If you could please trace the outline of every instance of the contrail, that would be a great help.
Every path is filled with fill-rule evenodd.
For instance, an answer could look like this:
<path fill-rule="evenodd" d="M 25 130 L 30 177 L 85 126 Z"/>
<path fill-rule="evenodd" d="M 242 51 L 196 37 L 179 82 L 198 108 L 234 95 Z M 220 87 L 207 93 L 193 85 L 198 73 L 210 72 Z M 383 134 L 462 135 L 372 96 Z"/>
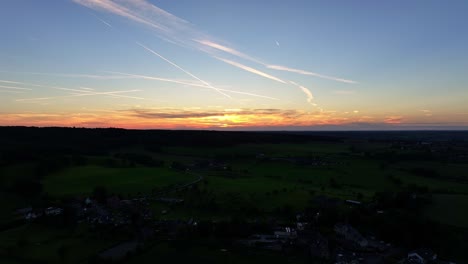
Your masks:
<path fill-rule="evenodd" d="M 212 85 L 201 79 L 189 72 L 185 70 L 176 64 L 167 59 L 153 50 L 138 42 L 135 43 L 145 49 L 151 53 L 155 55 L 172 65 L 185 73 L 201 82 L 210 88 L 215 90 L 221 94 L 229 98 L 233 98 L 232 97 L 223 92 L 219 89 L 212 86 Z"/>
<path fill-rule="evenodd" d="M 351 84 L 356 82 L 354 81 L 320 74 L 313 72 L 291 68 L 279 65 L 270 65 L 237 50 L 212 41 L 214 38 L 204 33 L 185 20 L 170 13 L 154 5 L 146 0 L 130 0 L 122 1 L 100 0 L 71 0 L 78 4 L 94 10 L 106 12 L 129 19 L 144 25 L 148 26 L 157 32 L 159 38 L 187 47 L 193 47 L 212 56 L 212 52 L 206 49 L 207 46 L 262 65 L 268 68 L 272 69 L 317 77 Z M 279 42 L 275 40 L 277 47 L 281 46 Z"/>
<path fill-rule="evenodd" d="M 8 86 L 0 85 L 0 88 L 6 89 L 21 90 L 32 90 L 28 88 L 22 88 L 18 87 Z"/>
<path fill-rule="evenodd" d="M 318 73 L 307 71 L 304 70 L 291 68 L 279 65 L 266 65 L 267 68 L 276 70 L 283 71 L 291 72 L 304 75 L 314 76 L 319 78 L 331 80 L 345 83 L 354 84 L 358 83 L 356 81 L 339 78 L 331 76 L 323 75 Z"/>
<path fill-rule="evenodd" d="M 53 73 L 33 72 L 25 72 L 5 71 L 0 71 L 0 72 L 18 74 L 29 74 L 34 75 L 55 76 L 59 77 L 76 78 L 87 78 L 103 80 L 120 79 L 124 78 L 121 76 L 107 76 L 103 75 L 87 74 L 73 74 Z M 18 82 L 14 82 L 10 81 L 0 80 L 0 82 L 8 83 L 21 84 L 25 84 L 27 83 Z"/>
<path fill-rule="evenodd" d="M 177 80 L 148 76 L 131 74 L 118 72 L 110 72 L 108 73 L 120 74 L 131 77 L 144 79 L 161 81 L 175 83 L 189 86 L 205 88 L 212 88 L 210 87 L 205 85 L 192 83 L 185 82 Z M 262 95 L 246 92 L 239 91 L 226 89 L 216 88 L 219 90 L 225 92 L 240 94 L 256 97 L 274 100 L 280 100 L 280 99 L 268 96 Z"/>
<path fill-rule="evenodd" d="M 258 75 L 269 79 L 274 80 L 278 82 L 283 83 L 285 84 L 286 82 L 278 78 L 268 74 L 255 69 L 247 66 L 240 63 L 229 60 L 223 58 L 215 57 L 216 58 L 224 62 L 232 65 L 239 68 L 244 70 Z"/>
<path fill-rule="evenodd" d="M 114 97 L 118 97 L 134 99 L 144 99 L 146 98 L 127 96 L 114 94 L 117 93 L 121 93 L 121 91 L 109 92 L 101 93 L 103 92 L 95 92 L 87 90 L 80 90 L 61 87 L 44 85 L 28 83 L 18 82 L 12 81 L 0 80 L 0 82 L 6 83 L 17 84 L 32 86 L 37 87 L 47 88 L 59 90 L 69 91 L 82 93 L 86 93 L 86 95 L 103 95 L 107 94 L 112 96 Z M 8 86 L 0 85 L 0 88 L 10 89 L 21 90 L 33 90 L 28 88 L 23 88 Z M 94 75 L 84 75 L 80 77 L 94 78 L 96 76 Z M 137 92 L 142 90 L 132 90 L 128 92 Z M 42 97 L 44 98 L 40 98 L 38 99 L 43 100 L 47 97 Z M 63 98 L 61 97 L 49 97 L 52 98 Z M 78 95 L 74 95 L 71 97 L 77 96 L 79 96 Z M 70 76 L 74 76 L 73 74 Z M 88 88 L 86 89 L 90 89 L 92 88 Z"/>
<path fill-rule="evenodd" d="M 91 13 L 94 17 L 107 26 L 111 28 L 112 28 L 112 25 L 107 22 L 96 15 L 92 13 Z"/>
<path fill-rule="evenodd" d="M 314 98 L 314 97 L 311 91 L 307 88 L 293 81 L 289 81 L 291 84 L 297 87 L 306 95 L 306 99 L 308 103 L 312 105 L 317 107 L 317 104 L 316 104 L 312 102 Z"/>
<path fill-rule="evenodd" d="M 172 79 L 163 78 L 148 76 L 132 74 L 117 72 L 108 72 L 111 73 L 120 74 L 126 76 L 134 78 L 146 79 L 151 80 L 156 80 L 166 82 L 176 83 L 179 84 L 192 86 L 197 87 L 207 88 L 211 88 L 211 87 L 201 84 L 190 83 Z"/>
<path fill-rule="evenodd" d="M 234 49 L 206 39 L 204 40 L 193 39 L 193 41 L 206 46 L 212 48 L 228 53 L 247 60 L 263 65 L 267 64 L 263 62 L 246 54 Z M 209 52 L 206 52 L 212 56 L 214 55 Z"/>
<path fill-rule="evenodd" d="M 74 90 L 81 92 L 85 92 L 85 93 L 70 95 L 66 96 L 46 97 L 32 98 L 18 99 L 15 101 L 29 101 L 44 100 L 62 98 L 79 97 L 83 96 L 102 95 L 109 95 L 123 97 L 122 95 L 116 95 L 122 93 L 127 93 L 141 91 L 139 90 L 118 91 L 106 92 L 97 92 L 89 93 L 84 91 L 78 90 Z M 144 98 L 136 97 L 125 96 L 125 98 L 141 99 L 145 99 Z M 63 88 L 63 90 L 73 90 L 75 89 L 71 89 Z"/>
<path fill-rule="evenodd" d="M 118 95 L 116 95 L 120 93 L 133 92 L 138 92 L 142 90 L 117 91 L 105 92 L 97 92 L 86 90 L 81 90 L 66 88 L 56 87 L 55 89 L 70 91 L 72 91 L 80 93 L 81 94 L 74 94 L 74 96 L 96 95 L 110 95 L 114 97 L 128 98 L 133 99 L 145 99 L 145 98 L 129 96 Z"/>
<path fill-rule="evenodd" d="M 24 84 L 20 82 L 10 81 L 4 80 L 0 80 L 1 83 L 18 84 Z"/>

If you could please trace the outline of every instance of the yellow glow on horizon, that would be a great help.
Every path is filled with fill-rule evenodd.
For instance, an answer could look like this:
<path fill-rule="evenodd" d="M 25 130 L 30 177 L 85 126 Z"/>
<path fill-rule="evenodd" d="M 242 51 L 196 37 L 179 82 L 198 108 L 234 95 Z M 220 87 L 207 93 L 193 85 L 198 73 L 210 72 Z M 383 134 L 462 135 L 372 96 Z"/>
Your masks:
<path fill-rule="evenodd" d="M 276 127 L 305 127 L 325 125 L 342 125 L 366 123 L 370 124 L 401 125 L 417 123 L 419 119 L 415 116 L 391 115 L 361 115 L 362 111 L 351 116 L 347 112 L 323 111 L 316 111 L 269 109 L 226 109 L 222 111 L 211 111 L 166 109 L 165 108 L 145 110 L 107 110 L 76 113 L 65 112 L 61 113 L 38 113 L 0 114 L 3 124 L 9 126 L 55 126 L 98 127 L 115 127 L 133 129 L 205 129 L 228 128 L 242 128 L 257 127 L 261 128 Z"/>

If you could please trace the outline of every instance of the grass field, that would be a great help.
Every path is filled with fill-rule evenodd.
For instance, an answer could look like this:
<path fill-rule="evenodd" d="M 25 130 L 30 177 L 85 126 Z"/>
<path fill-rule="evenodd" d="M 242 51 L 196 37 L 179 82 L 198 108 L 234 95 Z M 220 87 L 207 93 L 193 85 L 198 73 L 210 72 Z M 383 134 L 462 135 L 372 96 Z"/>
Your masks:
<path fill-rule="evenodd" d="M 93 191 L 93 188 L 97 186 L 104 186 L 111 192 L 125 194 L 130 193 L 147 192 L 156 187 L 158 188 L 181 183 L 186 183 L 195 179 L 194 176 L 174 171 L 167 168 L 149 168 L 145 167 L 127 168 L 109 168 L 97 166 L 85 166 L 81 167 L 72 167 L 46 177 L 44 181 L 45 191 L 51 195 L 55 196 L 84 194 L 88 194 Z"/>
<path fill-rule="evenodd" d="M 428 206 L 425 211 L 425 215 L 434 220 L 438 221 L 442 223 L 451 225 L 455 226 L 468 228 L 468 195 L 458 195 L 442 194 L 438 194 L 433 196 L 433 204 Z"/>

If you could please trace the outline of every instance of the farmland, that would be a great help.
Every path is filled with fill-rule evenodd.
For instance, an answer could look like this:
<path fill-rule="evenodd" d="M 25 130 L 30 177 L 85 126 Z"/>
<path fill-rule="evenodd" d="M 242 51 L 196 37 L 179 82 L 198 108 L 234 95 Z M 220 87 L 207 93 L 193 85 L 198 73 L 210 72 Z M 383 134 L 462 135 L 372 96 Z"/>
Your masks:
<path fill-rule="evenodd" d="M 31 129 L 42 140 L 33 142 L 21 137 L 22 133 L 11 134 L 11 128 L 4 128 L 0 173 L 2 203 L 0 241 L 0 256 L 10 263 L 26 263 L 37 261 L 57 263 L 65 259 L 72 264 L 94 260 L 99 253 L 115 244 L 133 237 L 134 228 L 128 227 L 136 213 L 144 215 L 146 225 L 160 221 L 175 223 L 197 220 L 208 223 L 240 221 L 249 224 L 274 220 L 280 223 L 289 223 L 296 213 L 312 211 L 321 206 L 319 201 L 330 198 L 332 202 L 350 200 L 365 204 L 369 209 L 361 209 L 363 223 L 353 222 L 352 210 L 345 206 L 333 207 L 338 218 L 341 214 L 362 229 L 371 229 L 373 225 L 363 225 L 364 221 L 386 221 L 369 214 L 370 210 L 395 211 L 396 221 L 418 214 L 415 220 L 437 226 L 441 240 L 461 239 L 449 232 L 466 232 L 468 217 L 464 209 L 468 206 L 468 175 L 467 142 L 458 132 L 452 136 L 458 140 L 455 151 L 451 142 L 436 140 L 441 135 L 428 133 L 395 133 L 384 139 L 379 131 L 369 134 L 349 133 L 336 134 L 317 133 L 287 134 L 271 133 L 136 131 L 106 130 L 93 132 L 89 130 L 62 130 L 63 134 L 72 133 L 64 142 L 59 135 L 58 142 L 42 130 Z M 35 208 L 60 207 L 70 210 L 84 204 L 85 199 L 97 200 L 98 216 L 110 203 L 109 214 L 98 221 L 120 221 L 113 224 L 121 231 L 115 232 L 109 227 L 96 227 L 95 214 L 81 219 L 74 213 L 58 219 L 51 217 L 32 222 L 21 220 L 15 210 L 27 207 Z M 161 259 L 174 257 L 179 247 L 155 239 L 143 246 L 142 253 L 129 258 L 131 264 L 160 255 Z M 185 250 L 185 255 L 215 263 L 220 258 L 232 252 L 219 251 L 216 241 L 204 239 L 201 245 Z M 256 258 L 270 259 L 293 259 L 298 263 L 304 261 L 303 256 L 281 255 L 267 251 L 253 251 L 245 256 L 242 247 L 233 246 L 223 238 L 239 262 L 255 262 Z M 457 259 L 462 251 L 440 247 L 439 251 Z M 371 231 L 403 245 L 405 241 L 379 230 Z M 128 209 L 115 204 L 134 203 L 129 218 L 125 216 Z M 79 252 L 82 258 L 70 258 Z M 328 233 L 331 227 L 325 226 L 323 231 Z M 51 130 L 51 134 L 57 135 L 59 131 Z"/>

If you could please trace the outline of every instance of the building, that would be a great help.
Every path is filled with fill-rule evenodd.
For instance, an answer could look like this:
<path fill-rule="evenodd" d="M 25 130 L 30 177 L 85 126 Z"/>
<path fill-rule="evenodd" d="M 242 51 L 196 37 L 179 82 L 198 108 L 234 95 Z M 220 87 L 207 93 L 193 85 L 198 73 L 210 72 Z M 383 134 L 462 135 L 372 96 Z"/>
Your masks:
<path fill-rule="evenodd" d="M 335 232 L 340 236 L 347 240 L 351 241 L 363 248 L 367 247 L 369 244 L 368 240 L 362 236 L 359 232 L 350 225 L 348 224 L 336 224 L 334 228 Z"/>
<path fill-rule="evenodd" d="M 435 261 L 437 258 L 437 254 L 435 254 L 432 250 L 426 249 L 420 249 L 418 250 L 412 251 L 408 253 L 407 260 L 408 263 L 412 263 L 423 264 L 430 263 L 431 261 Z"/>

